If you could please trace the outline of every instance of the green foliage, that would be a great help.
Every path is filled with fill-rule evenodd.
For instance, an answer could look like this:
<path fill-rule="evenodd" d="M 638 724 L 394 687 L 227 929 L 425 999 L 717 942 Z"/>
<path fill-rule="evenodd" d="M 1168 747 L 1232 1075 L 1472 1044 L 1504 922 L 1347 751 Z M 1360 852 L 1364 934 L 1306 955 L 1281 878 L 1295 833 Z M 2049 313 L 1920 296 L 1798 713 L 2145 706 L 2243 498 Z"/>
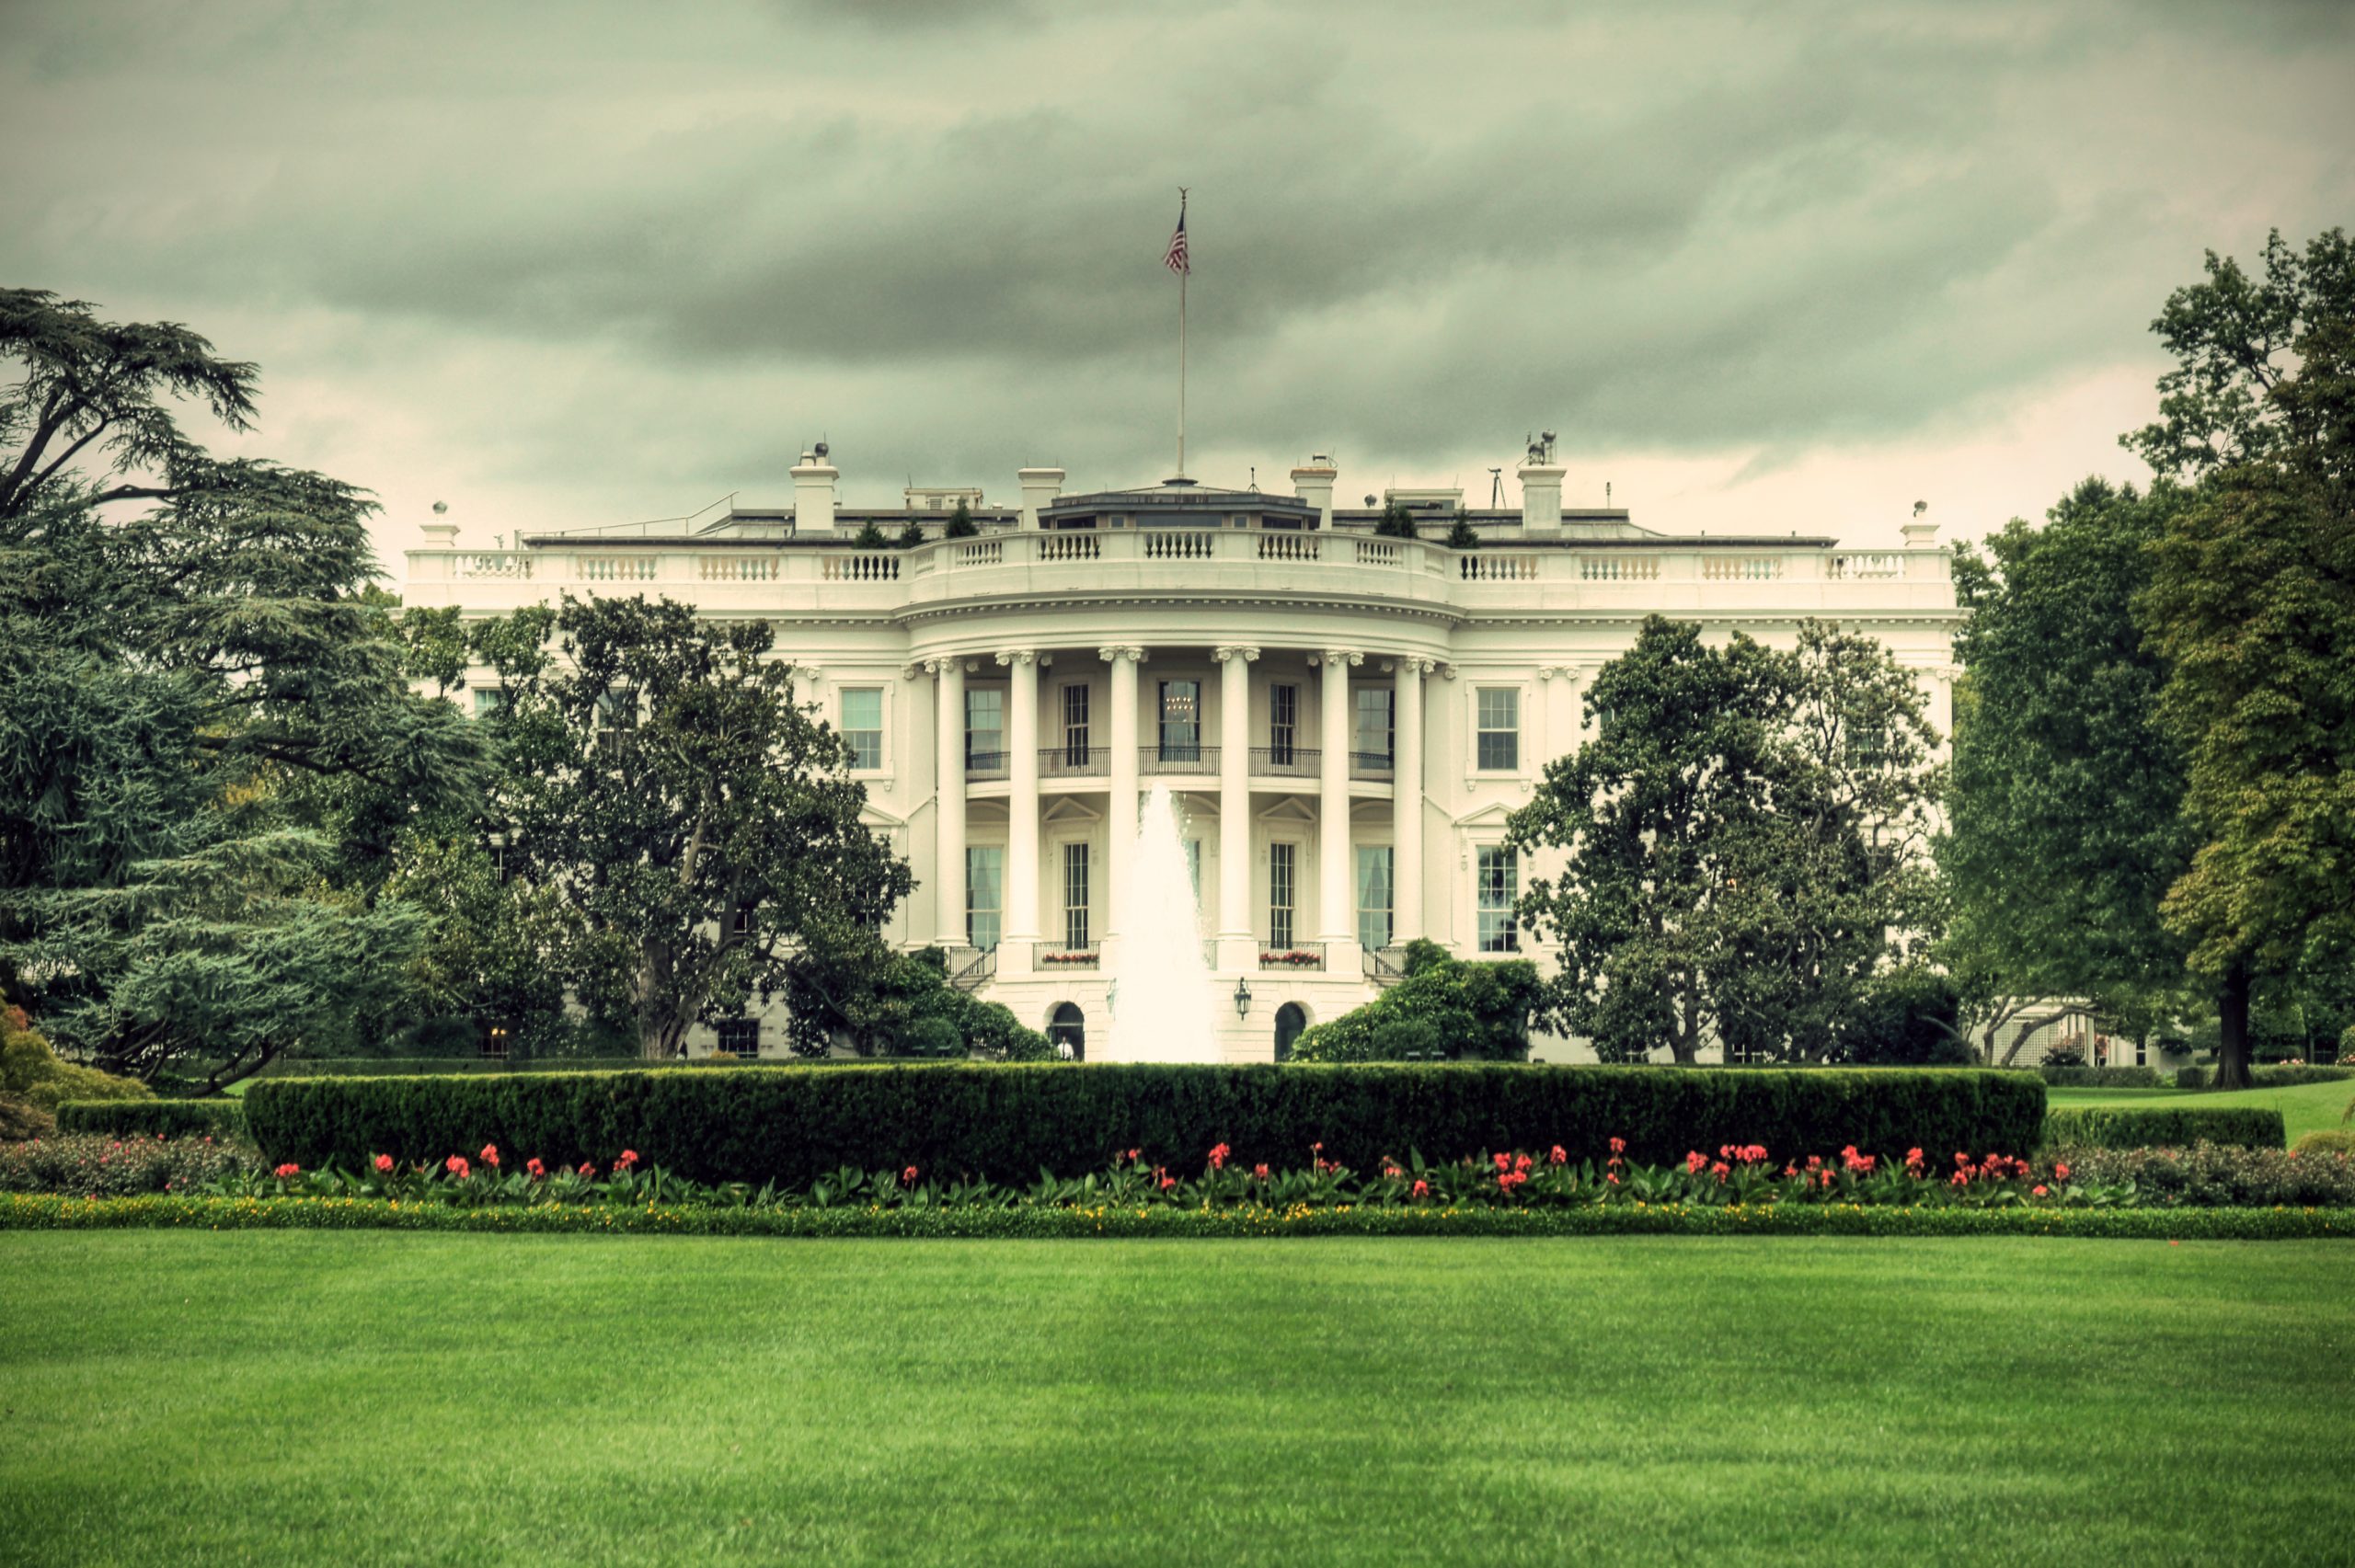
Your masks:
<path fill-rule="evenodd" d="M 2049 1156 L 2071 1166 L 2072 1180 L 2109 1185 L 2132 1183 L 2136 1201 L 2180 1216 L 2188 1209 L 2281 1206 L 2344 1207 L 2355 1204 L 2355 1161 L 2334 1150 L 2296 1154 L 2252 1139 L 2247 1143 L 2228 1139 L 2165 1147 L 2081 1147 L 2048 1150 Z"/>
<path fill-rule="evenodd" d="M 948 983 L 946 952 L 934 946 L 909 953 L 893 953 L 864 926 L 846 929 L 839 923 L 829 927 L 829 940 L 809 942 L 788 966 L 789 1043 L 798 1056 L 822 1059 L 840 1039 L 858 1057 L 914 1053 L 906 1042 L 912 1030 L 927 1020 L 943 1020 L 973 1055 L 995 1061 L 1045 1061 L 1054 1058 L 1045 1036 L 1022 1024 L 1005 1006 L 979 1000 Z"/>
<path fill-rule="evenodd" d="M 497 1021 L 511 1031 L 511 1050 L 522 1055 L 559 1054 L 574 1029 L 565 1012 L 564 977 L 585 932 L 575 905 L 554 885 L 500 876 L 492 849 L 473 833 L 434 836 L 420 832 L 405 835 L 396 847 L 385 892 L 428 916 L 431 934 L 413 971 L 419 1002 L 441 1015 L 408 1028 L 401 1049 L 421 1055 L 477 1050 L 477 1021 Z"/>
<path fill-rule="evenodd" d="M 1795 652 L 1776 653 L 1737 633 L 1722 649 L 1706 646 L 1697 625 L 1648 617 L 1629 651 L 1603 669 L 1588 695 L 1588 741 L 1548 765 L 1534 798 L 1512 818 L 1511 840 L 1526 853 L 1567 861 L 1559 876 L 1529 877 L 1521 910 L 1528 928 L 1559 945 L 1559 967 L 1545 988 L 1542 1013 L 1557 1033 L 1587 1038 L 1606 1060 L 1635 1060 L 1665 1043 L 1679 1062 L 1693 1063 L 1708 1038 L 1782 1059 L 1822 1059 L 1838 1052 L 1878 973 L 1906 956 L 1898 934 L 1935 924 L 1936 908 L 1924 847 L 1941 779 L 1919 682 L 1877 643 L 1817 622 L 1803 623 Z"/>
<path fill-rule="evenodd" d="M 1407 977 L 1369 1002 L 1339 1017 L 1304 1031 L 1292 1045 L 1292 1060 L 1296 1063 L 1421 1060 L 1522 1060 L 1527 1057 L 1529 1018 L 1540 990 L 1536 967 L 1527 961 L 1463 962 L 1443 954 L 1412 953 Z"/>
<path fill-rule="evenodd" d="M 948 539 L 963 539 L 978 536 L 979 530 L 964 499 L 960 498 L 952 511 L 942 536 Z"/>
<path fill-rule="evenodd" d="M 2251 1072 L 2252 1087 L 2292 1087 L 2318 1082 L 2344 1082 L 2355 1078 L 2355 1068 L 2326 1065 L 2272 1065 L 2255 1068 Z M 2215 1086 L 2212 1070 L 2197 1066 L 2188 1066 L 2177 1070 L 2174 1077 L 2176 1087 L 2189 1089 L 2206 1089 Z"/>
<path fill-rule="evenodd" d="M 2303 1134 L 2292 1143 L 2291 1152 L 2301 1155 L 2325 1155 L 2355 1156 L 2355 1128 L 2340 1127 L 2315 1129 Z"/>
<path fill-rule="evenodd" d="M 114 1138 L 239 1137 L 245 1126 L 243 1104 L 235 1098 L 218 1097 L 201 1100 L 168 1099 L 64 1102 L 57 1107 L 57 1123 L 61 1133 L 103 1135 Z"/>
<path fill-rule="evenodd" d="M 1410 539 L 1418 538 L 1418 532 L 1413 519 L 1405 508 L 1396 500 L 1387 500 L 1384 504 L 1381 514 L 1374 524 L 1373 532 L 1378 537 Z"/>
<path fill-rule="evenodd" d="M 447 1073 L 494 1075 L 511 1073 L 615 1070 L 643 1066 L 643 1059 L 634 1054 L 569 1058 L 490 1059 L 470 1054 L 464 1056 L 424 1057 L 394 1055 L 356 1058 L 281 1058 L 268 1070 L 264 1078 L 371 1076 L 385 1077 Z"/>
<path fill-rule="evenodd" d="M 68 1101 L 153 1101 L 153 1091 L 135 1079 L 115 1076 L 86 1066 L 61 1060 L 42 1036 L 32 1028 L 20 1007 L 0 1005 L 0 1101 L 12 1102 L 50 1116 Z"/>
<path fill-rule="evenodd" d="M 1915 962 L 1872 976 L 1860 990 L 1855 1007 L 1833 1025 L 1835 1043 L 1830 1054 L 1839 1059 L 1863 1066 L 1969 1066 L 1978 1059 L 1958 1028 L 1959 1001 L 1954 980 L 1942 972 Z"/>
<path fill-rule="evenodd" d="M 1664 1164 L 1694 1149 L 1757 1141 L 1775 1150 L 1858 1149 L 1892 1159 L 1911 1149 L 2030 1149 L 2044 1120 L 2043 1085 L 2030 1075 L 1972 1071 L 1832 1070 L 1797 1074 L 1458 1063 L 1424 1066 L 862 1065 L 819 1072 L 753 1069 L 487 1077 L 266 1079 L 247 1093 L 248 1129 L 272 1160 L 357 1169 L 380 1151 L 413 1162 L 491 1144 L 558 1165 L 611 1162 L 624 1148 L 692 1180 L 806 1185 L 845 1165 L 1028 1182 L 1043 1170 L 1076 1177 L 1119 1149 L 1141 1148 L 1147 1161 L 1195 1169 L 1213 1144 L 1227 1143 L 1238 1168 L 1260 1162 L 1297 1164 L 1315 1143 L 1352 1169 L 1372 1170 L 1384 1155 L 1564 1145 L 1575 1158 L 1603 1160 L 1614 1136 L 1626 1139 L 1628 1159 Z"/>
<path fill-rule="evenodd" d="M 2060 1066 L 2047 1064 L 2039 1069 L 2039 1075 L 2050 1087 L 2120 1089 L 2146 1088 L 2155 1089 L 2161 1086 L 2157 1070 L 2150 1067 L 2119 1066 L 2111 1067 Z"/>
<path fill-rule="evenodd" d="M 2042 1142 L 2046 1147 L 2185 1148 L 2199 1142 L 2281 1150 L 2287 1140 L 2280 1111 L 2245 1107 L 2168 1108 L 2114 1105 L 2114 1107 L 2054 1109 L 2046 1117 Z"/>
<path fill-rule="evenodd" d="M 853 544 L 858 548 L 878 549 L 888 547 L 890 542 L 873 521 L 869 519 L 854 537 Z"/>
<path fill-rule="evenodd" d="M 900 1037 L 902 1054 L 917 1058 L 950 1059 L 964 1056 L 967 1045 L 955 1024 L 941 1016 L 925 1016 L 914 1019 Z"/>
<path fill-rule="evenodd" d="M 793 951 L 879 921 L 913 885 L 907 868 L 864 823 L 865 789 L 848 777 L 843 742 L 796 699 L 789 664 L 774 658 L 774 632 L 765 621 L 699 622 L 689 607 L 667 600 L 567 598 L 554 615 L 539 608 L 481 627 L 477 646 L 499 670 L 511 703 L 495 721 L 506 763 L 491 796 L 489 824 L 504 835 L 510 873 L 561 908 L 519 913 L 511 924 L 564 944 L 559 977 L 596 1022 L 630 1030 L 649 1058 L 672 1056 L 692 1024 L 741 1015 L 753 999 L 784 989 Z M 490 990 L 499 972 L 477 961 L 467 983 Z M 490 921 L 485 956 L 496 958 L 500 922 Z"/>
<path fill-rule="evenodd" d="M 126 1138 L 110 1132 L 65 1133 L 28 1142 L 0 1145 L 0 1193 L 57 1193 L 83 1198 L 152 1194 L 190 1194 L 249 1165 L 250 1153 L 224 1139 L 203 1136 Z"/>
<path fill-rule="evenodd" d="M 910 549 L 925 544 L 926 536 L 920 521 L 912 517 L 894 543 L 900 549 Z"/>
<path fill-rule="evenodd" d="M 1448 548 L 1458 550 L 1468 550 L 1479 548 L 1481 543 L 1480 536 L 1465 511 L 1459 506 L 1453 518 L 1444 541 Z"/>

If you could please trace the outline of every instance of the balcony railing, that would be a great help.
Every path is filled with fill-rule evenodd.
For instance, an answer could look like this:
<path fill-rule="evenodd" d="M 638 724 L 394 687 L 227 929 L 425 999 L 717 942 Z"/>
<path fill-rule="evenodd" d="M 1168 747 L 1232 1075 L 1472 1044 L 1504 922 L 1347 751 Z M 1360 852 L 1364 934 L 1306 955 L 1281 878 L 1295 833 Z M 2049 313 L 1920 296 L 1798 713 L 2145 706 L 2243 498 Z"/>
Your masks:
<path fill-rule="evenodd" d="M 1390 751 L 1354 750 L 1350 753 L 1349 774 L 1353 779 L 1374 781 L 1390 781 L 1395 775 L 1395 759 Z"/>
<path fill-rule="evenodd" d="M 1096 943 L 1078 944 L 1041 943 L 1036 950 L 1037 961 L 1042 967 L 1053 969 L 1097 967 L 1100 962 L 1100 944 Z"/>
<path fill-rule="evenodd" d="M 1326 967 L 1326 946 L 1320 942 L 1295 942 L 1284 946 L 1264 946 L 1258 956 L 1258 967 L 1262 972 L 1322 971 Z"/>
<path fill-rule="evenodd" d="M 1040 749 L 1039 772 L 1041 778 L 1100 777 L 1109 773 L 1109 748 L 1065 745 Z"/>
<path fill-rule="evenodd" d="M 1140 772 L 1146 774 L 1215 775 L 1219 770 L 1219 747 L 1183 743 L 1140 746 Z"/>
<path fill-rule="evenodd" d="M 1314 747 L 1289 746 L 1252 747 L 1247 768 L 1253 775 L 1314 778 L 1320 773 L 1321 750 Z"/>
<path fill-rule="evenodd" d="M 966 759 L 965 775 L 969 781 L 1003 780 L 1008 778 L 1010 771 L 1010 753 L 1003 750 L 984 750 L 969 749 Z"/>

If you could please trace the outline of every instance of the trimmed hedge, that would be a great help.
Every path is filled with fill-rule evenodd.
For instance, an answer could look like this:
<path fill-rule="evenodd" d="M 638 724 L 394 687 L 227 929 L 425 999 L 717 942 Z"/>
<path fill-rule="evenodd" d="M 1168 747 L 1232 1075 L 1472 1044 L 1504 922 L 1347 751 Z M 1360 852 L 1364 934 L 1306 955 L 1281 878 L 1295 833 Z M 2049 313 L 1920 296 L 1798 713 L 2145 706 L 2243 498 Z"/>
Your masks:
<path fill-rule="evenodd" d="M 639 1057 L 507 1059 L 492 1058 L 375 1057 L 357 1058 L 277 1059 L 262 1070 L 261 1080 L 301 1077 L 392 1076 L 450 1074 L 551 1073 L 626 1070 L 649 1065 Z"/>
<path fill-rule="evenodd" d="M 2116 1149 L 2185 1147 L 2202 1141 L 2223 1145 L 2280 1149 L 2287 1143 L 2284 1121 L 2279 1110 L 2245 1107 L 2164 1108 L 2159 1106 L 2054 1109 L 2045 1119 L 2043 1142 L 2045 1147 L 2081 1146 Z"/>
<path fill-rule="evenodd" d="M 2048 1086 L 2081 1088 L 2157 1088 L 2162 1086 L 2158 1070 L 2148 1066 L 2075 1067 L 2044 1066 L 2038 1070 Z"/>
<path fill-rule="evenodd" d="M 87 1133 L 120 1137 L 238 1136 L 245 1130 L 244 1106 L 236 1099 L 196 1100 L 106 1101 L 69 1101 L 58 1106 L 57 1118 L 60 1133 Z"/>
<path fill-rule="evenodd" d="M 643 1234 L 900 1239 L 1250 1238 L 1281 1236 L 1381 1236 L 1827 1235 L 1877 1237 L 2050 1236 L 2145 1241 L 2355 1239 L 2355 1211 L 2328 1207 L 2076 1208 L 1848 1206 L 1809 1204 L 1758 1206 L 1617 1205 L 1570 1208 L 1429 1208 L 1367 1207 L 1334 1208 L 780 1208 L 596 1206 L 463 1208 L 346 1198 L 209 1198 L 172 1195 L 91 1199 L 49 1195 L 0 1194 L 0 1230 L 174 1228 L 221 1230 L 392 1230 L 486 1233 Z"/>
<path fill-rule="evenodd" d="M 2331 1065 L 2256 1065 L 2251 1070 L 2252 1085 L 2256 1087 L 2292 1087 L 2314 1083 L 2355 1080 L 2355 1068 Z M 2181 1069 L 2173 1076 L 2176 1087 L 2187 1089 L 2205 1089 L 2212 1085 L 2214 1069 L 2193 1066 Z"/>
<path fill-rule="evenodd" d="M 438 1078 L 271 1080 L 255 1085 L 247 1099 L 250 1132 L 272 1160 L 354 1169 L 380 1151 L 405 1161 L 435 1161 L 495 1142 L 513 1159 L 607 1162 L 624 1149 L 695 1181 L 803 1185 L 846 1164 L 867 1170 L 916 1164 L 929 1173 L 1028 1183 L 1042 1168 L 1066 1177 L 1099 1168 L 1113 1151 L 1138 1147 L 1149 1160 L 1193 1172 L 1213 1144 L 1228 1143 L 1235 1162 L 1299 1165 L 1320 1142 L 1326 1156 L 1362 1172 L 1384 1155 L 1452 1159 L 1498 1149 L 1566 1147 L 1573 1158 L 1605 1158 L 1612 1137 L 1625 1138 L 1630 1160 L 1662 1164 L 1729 1143 L 1760 1143 L 1777 1155 L 1835 1154 L 1847 1145 L 1893 1160 L 1913 1148 L 2027 1154 L 2043 1125 L 2044 1086 L 2029 1074 L 1942 1070 L 1847 1070 L 1771 1075 L 1662 1068 L 1474 1063 L 1320 1066 L 1000 1065 L 856 1065 L 819 1073 L 737 1070 Z"/>

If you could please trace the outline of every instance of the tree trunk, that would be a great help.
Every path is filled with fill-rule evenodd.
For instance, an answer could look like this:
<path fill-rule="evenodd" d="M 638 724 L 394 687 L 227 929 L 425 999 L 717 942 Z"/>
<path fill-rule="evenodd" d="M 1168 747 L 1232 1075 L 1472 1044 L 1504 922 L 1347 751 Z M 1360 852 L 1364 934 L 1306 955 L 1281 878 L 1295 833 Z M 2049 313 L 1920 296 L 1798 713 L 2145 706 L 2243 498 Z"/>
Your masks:
<path fill-rule="evenodd" d="M 2224 975 L 2220 996 L 2220 1031 L 2214 1087 L 2221 1089 L 2248 1088 L 2252 1082 L 2249 1058 L 2249 1029 L 2251 979 L 2246 965 L 2236 963 Z"/>

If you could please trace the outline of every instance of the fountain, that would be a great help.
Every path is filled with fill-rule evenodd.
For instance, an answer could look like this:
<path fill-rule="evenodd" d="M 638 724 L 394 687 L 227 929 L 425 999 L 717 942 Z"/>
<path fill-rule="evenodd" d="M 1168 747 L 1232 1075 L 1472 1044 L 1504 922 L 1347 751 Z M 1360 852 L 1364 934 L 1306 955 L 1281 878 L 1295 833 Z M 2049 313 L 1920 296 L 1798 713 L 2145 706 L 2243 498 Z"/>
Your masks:
<path fill-rule="evenodd" d="M 1197 900 L 1176 805 L 1166 784 L 1155 783 L 1142 810 L 1127 887 L 1119 890 L 1109 991 L 1112 1014 L 1105 1059 L 1119 1061 L 1212 1062 L 1221 1059 L 1213 1025 L 1212 988 L 1202 953 Z"/>

